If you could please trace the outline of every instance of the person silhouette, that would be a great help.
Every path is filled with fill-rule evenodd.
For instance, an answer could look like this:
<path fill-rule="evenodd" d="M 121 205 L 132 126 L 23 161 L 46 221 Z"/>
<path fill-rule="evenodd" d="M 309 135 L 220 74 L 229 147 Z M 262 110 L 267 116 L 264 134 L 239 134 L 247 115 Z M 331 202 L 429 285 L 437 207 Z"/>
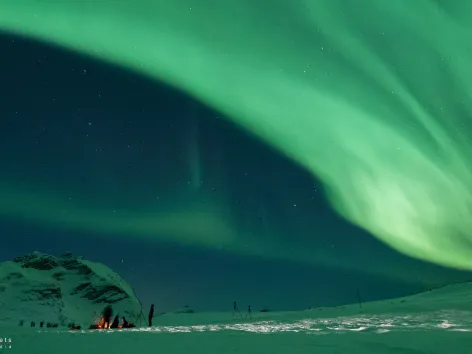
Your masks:
<path fill-rule="evenodd" d="M 103 319 L 104 321 L 103 328 L 108 328 L 110 325 L 110 321 L 113 314 L 113 311 L 111 305 L 108 305 L 104 308 L 103 313 Z"/>
<path fill-rule="evenodd" d="M 249 319 L 252 319 L 251 311 L 251 307 L 249 304 L 248 308 L 247 317 L 249 317 Z"/>
<path fill-rule="evenodd" d="M 110 327 L 111 328 L 118 328 L 119 324 L 119 315 L 117 314 L 114 318 L 113 322 Z"/>
<path fill-rule="evenodd" d="M 151 304 L 151 307 L 148 315 L 149 327 L 153 326 L 152 325 L 152 320 L 154 312 L 154 304 Z"/>
<path fill-rule="evenodd" d="M 122 328 L 128 328 L 129 325 L 125 317 L 123 315 L 122 320 Z"/>
<path fill-rule="evenodd" d="M 237 302 L 235 301 L 234 300 L 233 307 L 233 318 L 234 318 L 236 313 L 238 313 L 241 318 L 242 318 L 242 316 L 237 306 Z"/>

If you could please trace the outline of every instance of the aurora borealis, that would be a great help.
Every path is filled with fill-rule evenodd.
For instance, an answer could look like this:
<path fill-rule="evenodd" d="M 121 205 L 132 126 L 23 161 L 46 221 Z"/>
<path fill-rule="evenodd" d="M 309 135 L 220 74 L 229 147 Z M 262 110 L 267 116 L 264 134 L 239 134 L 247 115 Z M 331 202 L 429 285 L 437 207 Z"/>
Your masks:
<path fill-rule="evenodd" d="M 0 2 L 0 29 L 9 34 L 24 36 L 63 48 L 172 86 L 215 110 L 215 120 L 221 115 L 281 153 L 321 182 L 331 205 L 343 217 L 403 254 L 440 265 L 467 270 L 472 269 L 470 186 L 472 181 L 470 132 L 472 57 L 471 30 L 472 4 L 462 1 L 400 0 L 388 5 L 376 1 L 314 0 L 272 1 L 270 6 L 251 0 L 201 1 L 179 0 L 164 2 L 146 1 L 7 1 Z M 263 230 L 242 227 L 231 206 L 228 184 L 213 194 L 212 187 L 204 188 L 201 182 L 213 178 L 213 185 L 231 177 L 225 168 L 214 168 L 210 174 L 204 160 L 201 134 L 195 121 L 189 118 L 183 139 L 185 147 L 186 187 L 167 191 L 172 202 L 164 207 L 146 194 L 153 185 L 150 176 L 133 187 L 128 200 L 113 200 L 115 194 L 106 190 L 117 181 L 95 170 L 92 184 L 106 186 L 98 193 L 77 193 L 70 204 L 68 191 L 83 183 L 69 178 L 66 186 L 43 182 L 33 174 L 20 177 L 13 172 L 3 174 L 0 180 L 0 215 L 65 229 L 91 231 L 112 237 L 132 235 L 140 238 L 175 242 L 244 255 L 363 270 L 383 274 L 393 265 L 388 263 L 374 267 L 375 261 L 354 265 L 315 246 L 320 233 L 300 226 L 300 231 L 308 241 L 298 242 L 268 221 Z M 255 197 L 258 214 L 270 214 L 266 206 Z M 275 168 L 270 175 L 275 179 L 285 174 Z M 221 167 L 227 156 L 219 156 L 217 165 Z M 404 271 L 395 276 L 408 278 Z"/>

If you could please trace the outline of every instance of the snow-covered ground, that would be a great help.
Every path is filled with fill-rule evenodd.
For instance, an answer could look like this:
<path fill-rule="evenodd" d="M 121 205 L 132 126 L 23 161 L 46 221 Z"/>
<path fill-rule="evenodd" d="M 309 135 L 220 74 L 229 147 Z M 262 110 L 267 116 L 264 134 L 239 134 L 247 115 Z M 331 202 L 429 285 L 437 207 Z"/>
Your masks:
<path fill-rule="evenodd" d="M 410 354 L 431 353 L 445 354 L 468 353 L 472 350 L 472 283 L 463 283 L 403 298 L 361 304 L 362 308 L 357 304 L 328 308 L 321 308 L 304 311 L 281 313 L 253 313 L 253 319 L 234 318 L 232 313 L 167 314 L 156 317 L 154 327 L 122 330 L 78 331 L 72 332 L 62 329 L 0 328 L 0 336 L 12 339 L 11 349 L 2 349 L 14 353 L 98 353 L 102 351 L 118 353 L 264 353 L 316 353 L 320 354 L 369 353 L 406 353 Z"/>

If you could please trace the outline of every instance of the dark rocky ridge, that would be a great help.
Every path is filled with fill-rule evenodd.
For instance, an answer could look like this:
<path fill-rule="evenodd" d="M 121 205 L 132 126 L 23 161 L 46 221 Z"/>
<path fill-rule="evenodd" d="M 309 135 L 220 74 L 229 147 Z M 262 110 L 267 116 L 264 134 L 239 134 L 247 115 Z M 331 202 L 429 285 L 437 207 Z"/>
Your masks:
<path fill-rule="evenodd" d="M 77 257 L 69 252 L 64 254 L 60 257 L 44 254 L 37 252 L 33 252 L 22 256 L 16 257 L 13 262 L 21 264 L 21 268 L 32 268 L 41 271 L 49 271 L 58 268 L 58 272 L 53 273 L 53 278 L 59 282 L 63 281 L 66 274 L 72 273 L 59 270 L 59 267 L 82 276 L 84 282 L 75 287 L 70 294 L 79 296 L 97 303 L 108 303 L 112 304 L 124 300 L 130 296 L 122 289 L 115 285 L 111 285 L 107 284 L 99 286 L 94 286 L 87 279 L 94 274 L 93 270 L 82 262 L 83 257 Z M 54 287 L 49 289 L 37 290 L 29 290 L 31 294 L 35 292 L 44 299 L 51 298 L 61 298 L 61 293 Z M 10 274 L 4 279 L 0 280 L 0 283 L 24 276 L 20 273 L 15 272 Z M 101 280 L 106 281 L 102 277 Z"/>

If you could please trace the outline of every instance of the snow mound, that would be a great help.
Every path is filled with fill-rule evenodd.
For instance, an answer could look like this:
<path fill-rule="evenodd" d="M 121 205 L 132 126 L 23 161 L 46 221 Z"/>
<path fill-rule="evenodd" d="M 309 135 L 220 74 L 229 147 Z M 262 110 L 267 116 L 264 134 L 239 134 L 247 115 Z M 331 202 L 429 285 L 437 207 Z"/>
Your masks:
<path fill-rule="evenodd" d="M 126 317 L 132 321 L 139 313 L 141 306 L 131 286 L 105 265 L 85 260 L 68 253 L 58 257 L 37 252 L 33 252 L 16 258 L 12 261 L 0 263 L 0 325 L 17 325 L 22 319 L 28 327 L 32 320 L 39 326 L 40 321 L 55 323 L 64 326 L 72 322 L 78 325 L 87 326 L 99 318 L 103 308 L 108 304 L 112 305 L 115 314 Z"/>

